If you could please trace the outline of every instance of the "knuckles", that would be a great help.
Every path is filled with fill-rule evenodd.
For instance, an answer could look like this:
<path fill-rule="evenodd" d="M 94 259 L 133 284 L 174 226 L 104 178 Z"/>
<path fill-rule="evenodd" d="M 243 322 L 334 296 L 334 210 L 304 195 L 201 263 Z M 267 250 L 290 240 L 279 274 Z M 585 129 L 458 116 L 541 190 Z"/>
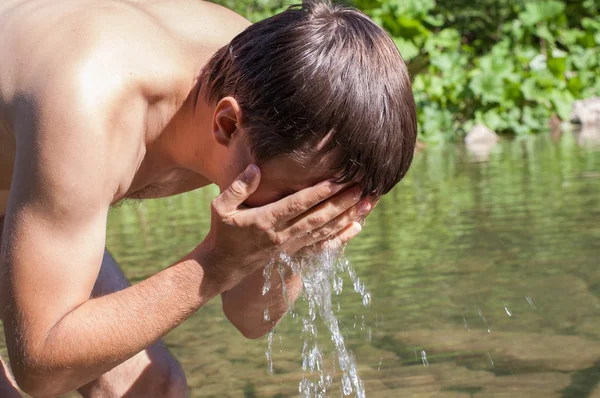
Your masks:
<path fill-rule="evenodd" d="M 232 184 L 230 185 L 229 189 L 233 194 L 237 196 L 241 196 L 245 195 L 246 191 L 246 187 L 245 186 L 242 182 L 238 180 L 234 180 Z"/>
<path fill-rule="evenodd" d="M 311 227 L 316 228 L 320 227 L 326 223 L 328 220 L 324 218 L 326 217 L 320 216 L 314 216 L 308 219 L 308 223 Z"/>
<path fill-rule="evenodd" d="M 283 244 L 285 240 L 284 239 L 283 235 L 272 230 L 270 230 L 267 235 L 270 243 L 275 246 L 279 246 Z"/>

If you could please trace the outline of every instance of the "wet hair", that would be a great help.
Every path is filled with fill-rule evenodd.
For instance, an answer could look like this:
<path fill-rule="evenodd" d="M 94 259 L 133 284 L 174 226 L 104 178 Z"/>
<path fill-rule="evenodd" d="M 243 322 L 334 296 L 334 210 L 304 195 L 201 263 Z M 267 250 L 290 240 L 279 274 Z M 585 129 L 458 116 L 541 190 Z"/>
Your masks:
<path fill-rule="evenodd" d="M 356 180 L 365 195 L 372 193 L 378 196 L 387 193 L 406 175 L 412 161 L 417 132 L 415 105 L 408 71 L 395 44 L 384 30 L 356 8 L 335 5 L 323 0 L 310 0 L 250 26 L 214 54 L 204 70 L 207 102 L 214 104 L 226 96 L 233 96 L 238 102 L 243 114 L 241 123 L 247 133 L 252 152 L 259 164 L 282 154 L 308 159 L 328 153 L 334 153 L 333 170 L 341 182 Z M 318 143 L 325 143 L 315 153 Z"/>

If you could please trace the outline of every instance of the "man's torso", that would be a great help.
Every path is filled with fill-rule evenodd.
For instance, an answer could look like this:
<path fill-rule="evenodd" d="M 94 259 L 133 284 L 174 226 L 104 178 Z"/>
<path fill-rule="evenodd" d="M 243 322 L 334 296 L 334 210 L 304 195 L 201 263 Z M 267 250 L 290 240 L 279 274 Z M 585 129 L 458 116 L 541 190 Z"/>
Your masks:
<path fill-rule="evenodd" d="M 175 102 L 184 87 L 191 87 L 193 77 L 216 50 L 227 43 L 247 25 L 246 21 L 232 12 L 216 5 L 196 0 L 134 1 L 114 0 L 5 0 L 0 3 L 0 216 L 5 213 L 11 184 L 18 132 L 14 125 L 16 116 L 30 101 L 35 102 L 36 90 L 30 82 L 50 78 L 63 69 L 76 71 L 71 78 L 81 80 L 80 90 L 108 90 L 131 86 L 131 90 L 141 91 L 148 101 L 146 135 L 160 135 L 165 120 L 170 119 L 176 111 Z M 127 79 L 111 81 L 110 75 L 90 86 L 85 75 L 111 68 L 130 71 Z M 165 193 L 153 189 L 145 191 L 149 197 L 161 196 Z M 185 189 L 193 187 L 195 183 L 190 184 L 190 175 L 185 175 Z M 181 191 L 181 187 L 165 187 L 168 192 Z M 207 184 L 199 175 L 197 186 Z"/>

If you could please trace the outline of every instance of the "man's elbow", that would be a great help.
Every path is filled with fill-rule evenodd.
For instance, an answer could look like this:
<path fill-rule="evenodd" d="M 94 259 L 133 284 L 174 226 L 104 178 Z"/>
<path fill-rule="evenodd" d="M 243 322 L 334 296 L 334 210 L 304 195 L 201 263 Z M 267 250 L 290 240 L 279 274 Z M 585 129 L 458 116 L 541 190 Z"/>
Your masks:
<path fill-rule="evenodd" d="M 51 367 L 53 366 L 48 365 L 49 361 L 41 360 L 35 360 L 35 362 L 29 361 L 20 361 L 18 365 L 13 367 L 13 374 L 16 382 L 20 389 L 27 394 L 35 398 L 43 398 L 60 396 L 72 391 L 76 388 L 69 383 L 68 371 L 60 371 Z"/>
<path fill-rule="evenodd" d="M 236 327 L 243 336 L 248 339 L 257 339 L 265 335 L 274 328 L 275 324 L 270 322 L 264 322 L 266 321 L 258 322 L 253 325 L 247 323 L 242 320 L 237 319 L 228 317 L 231 324 Z"/>
<path fill-rule="evenodd" d="M 269 331 L 273 329 L 272 327 L 264 328 L 241 328 L 237 327 L 240 332 L 245 338 L 254 340 L 262 337 L 266 335 Z"/>
<path fill-rule="evenodd" d="M 257 339 L 265 335 L 275 327 L 276 322 L 256 318 L 250 319 L 246 316 L 235 311 L 224 311 L 224 313 L 231 324 L 247 339 Z"/>

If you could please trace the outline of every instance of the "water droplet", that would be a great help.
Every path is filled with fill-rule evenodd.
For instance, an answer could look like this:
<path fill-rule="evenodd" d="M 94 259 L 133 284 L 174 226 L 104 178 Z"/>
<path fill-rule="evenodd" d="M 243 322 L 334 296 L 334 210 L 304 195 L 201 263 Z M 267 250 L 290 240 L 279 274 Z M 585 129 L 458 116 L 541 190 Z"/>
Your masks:
<path fill-rule="evenodd" d="M 495 367 L 494 363 L 489 352 L 487 354 L 488 358 L 490 361 L 492 368 L 496 368 Z"/>
<path fill-rule="evenodd" d="M 267 340 L 268 342 L 267 346 L 267 350 L 265 354 L 268 362 L 268 373 L 271 374 L 273 373 L 272 349 L 272 346 L 274 330 L 271 330 L 268 334 Z"/>
<path fill-rule="evenodd" d="M 428 363 L 427 356 L 425 350 L 421 350 L 421 359 L 424 367 L 425 366 L 429 366 L 429 361 Z"/>
<path fill-rule="evenodd" d="M 470 331 L 470 329 L 468 325 L 467 321 L 464 315 L 464 313 L 462 314 L 463 318 L 463 322 L 464 328 L 468 331 Z"/>
<path fill-rule="evenodd" d="M 535 309 L 536 309 L 536 307 L 533 302 L 531 298 L 528 296 L 525 297 L 526 301 L 530 304 L 529 305 Z"/>
<path fill-rule="evenodd" d="M 488 333 L 491 333 L 491 328 L 486 319 L 483 315 L 481 308 L 478 307 L 478 308 L 477 312 L 484 322 L 486 324 Z"/>
<path fill-rule="evenodd" d="M 274 262 L 272 261 L 264 268 L 263 273 L 263 274 L 265 281 L 262 291 L 262 295 L 266 295 L 269 291 L 271 287 L 271 275 Z"/>
<path fill-rule="evenodd" d="M 506 312 L 508 316 L 512 316 L 512 314 L 510 310 L 506 304 L 506 302 L 504 306 L 505 312 Z"/>

